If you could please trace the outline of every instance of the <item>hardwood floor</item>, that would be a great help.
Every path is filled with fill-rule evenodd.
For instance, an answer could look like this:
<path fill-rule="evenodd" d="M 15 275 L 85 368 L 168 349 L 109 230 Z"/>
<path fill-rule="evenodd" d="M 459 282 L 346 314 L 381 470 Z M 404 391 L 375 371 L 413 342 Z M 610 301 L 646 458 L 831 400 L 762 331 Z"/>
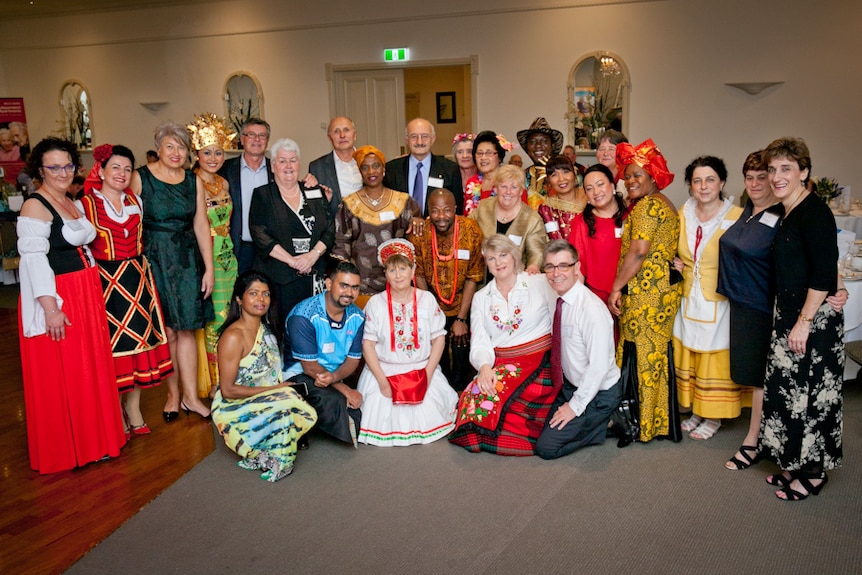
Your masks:
<path fill-rule="evenodd" d="M 151 435 L 132 438 L 118 458 L 51 475 L 40 475 L 29 468 L 16 310 L 0 309 L 0 384 L 0 478 L 0 574 L 49 574 L 62 572 L 213 451 L 214 443 L 211 424 L 192 414 L 189 418 L 182 412 L 179 420 L 169 425 L 162 420 L 161 414 L 166 390 L 162 387 L 142 391 L 142 411 L 152 431 Z"/>

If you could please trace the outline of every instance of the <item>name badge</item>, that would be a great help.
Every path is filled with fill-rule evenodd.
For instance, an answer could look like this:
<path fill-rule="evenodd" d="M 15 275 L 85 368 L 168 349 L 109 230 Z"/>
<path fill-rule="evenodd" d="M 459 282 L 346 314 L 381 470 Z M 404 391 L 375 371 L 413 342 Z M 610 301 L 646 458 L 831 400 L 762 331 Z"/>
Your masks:
<path fill-rule="evenodd" d="M 470 259 L 470 250 L 466 249 L 459 249 L 458 252 L 458 259 L 460 260 L 464 260 L 469 261 Z"/>
<path fill-rule="evenodd" d="M 318 199 L 322 198 L 322 192 L 320 188 L 313 188 L 311 189 L 306 189 L 305 194 L 306 198 L 311 199 Z"/>
<path fill-rule="evenodd" d="M 759 221 L 760 223 L 769 227 L 773 229 L 780 218 L 775 214 L 770 212 L 764 212 L 761 216 Z"/>
<path fill-rule="evenodd" d="M 623 235 L 623 228 L 621 227 L 615 227 L 614 232 L 616 240 L 617 239 L 621 238 Z"/>
<path fill-rule="evenodd" d="M 133 215 L 134 214 L 141 214 L 140 209 L 138 206 L 134 205 L 130 205 L 125 208 L 127 214 Z"/>
<path fill-rule="evenodd" d="M 737 221 L 733 220 L 723 220 L 721 223 L 721 230 L 726 230 L 730 228 Z"/>
<path fill-rule="evenodd" d="M 508 238 L 514 243 L 518 246 L 520 246 L 522 242 L 522 236 L 512 235 L 508 235 Z"/>
<path fill-rule="evenodd" d="M 311 245 L 310 246 L 311 238 L 293 238 L 292 240 L 295 254 L 304 254 L 309 252 Z"/>
<path fill-rule="evenodd" d="M 439 188 L 444 188 L 444 182 L 442 178 L 438 177 L 429 177 L 428 182 L 428 187 Z"/>
<path fill-rule="evenodd" d="M 328 354 L 329 353 L 333 353 L 335 350 L 335 344 L 332 342 L 327 342 L 322 345 L 322 353 Z"/>
<path fill-rule="evenodd" d="M 559 227 L 558 223 L 555 221 L 549 221 L 551 222 L 546 222 L 544 225 L 545 228 L 547 233 L 558 232 L 560 228 Z"/>
<path fill-rule="evenodd" d="M 395 213 L 392 211 L 382 211 L 384 212 L 379 212 L 379 217 L 382 222 L 387 222 L 395 220 Z"/>
<path fill-rule="evenodd" d="M 81 222 L 77 219 L 73 220 L 65 220 L 64 223 L 70 230 L 75 231 L 81 231 L 83 228 Z"/>

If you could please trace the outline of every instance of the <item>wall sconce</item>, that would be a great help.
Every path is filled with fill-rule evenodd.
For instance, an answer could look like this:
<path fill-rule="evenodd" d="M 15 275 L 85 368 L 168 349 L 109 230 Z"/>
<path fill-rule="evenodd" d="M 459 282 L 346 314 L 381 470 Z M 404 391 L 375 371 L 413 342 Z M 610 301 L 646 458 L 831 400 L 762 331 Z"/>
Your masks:
<path fill-rule="evenodd" d="M 752 82 L 730 83 L 725 83 L 725 85 L 736 88 L 750 95 L 756 95 L 770 87 L 783 84 L 783 81 L 778 81 L 776 82 Z"/>
<path fill-rule="evenodd" d="M 152 112 L 156 112 L 160 110 L 168 104 L 168 102 L 140 102 L 140 105 Z"/>

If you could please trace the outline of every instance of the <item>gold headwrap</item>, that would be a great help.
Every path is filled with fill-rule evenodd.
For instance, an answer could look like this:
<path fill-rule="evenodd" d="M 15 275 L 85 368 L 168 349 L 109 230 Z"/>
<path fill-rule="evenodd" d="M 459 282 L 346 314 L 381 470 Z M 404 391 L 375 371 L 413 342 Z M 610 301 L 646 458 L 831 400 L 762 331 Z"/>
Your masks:
<path fill-rule="evenodd" d="M 384 154 L 377 148 L 370 145 L 366 145 L 355 150 L 353 157 L 355 159 L 357 166 L 360 166 L 364 160 L 366 156 L 373 154 L 379 158 L 382 164 L 386 163 Z"/>
<path fill-rule="evenodd" d="M 224 150 L 230 149 L 231 143 L 237 134 L 233 131 L 225 127 L 226 120 L 211 113 L 207 113 L 195 117 L 194 123 L 190 124 L 186 126 L 190 134 L 193 150 L 198 151 L 212 145 L 217 145 Z"/>

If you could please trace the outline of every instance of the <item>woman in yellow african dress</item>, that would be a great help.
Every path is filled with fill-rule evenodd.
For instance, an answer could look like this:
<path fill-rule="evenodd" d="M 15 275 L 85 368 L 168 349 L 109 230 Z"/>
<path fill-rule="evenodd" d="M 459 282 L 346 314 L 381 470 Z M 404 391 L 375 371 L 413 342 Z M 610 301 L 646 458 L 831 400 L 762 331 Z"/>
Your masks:
<path fill-rule="evenodd" d="M 675 386 L 669 382 L 673 372 L 672 333 L 673 323 L 681 300 L 681 285 L 671 273 L 679 236 L 679 218 L 673 205 L 661 192 L 675 177 L 667 168 L 666 161 L 653 141 L 649 139 L 635 147 L 625 142 L 616 146 L 617 162 L 628 192 L 630 212 L 624 227 L 619 267 L 608 302 L 611 312 L 620 317 L 621 335 L 616 358 L 620 365 L 636 365 L 640 427 L 638 440 L 645 442 L 661 436 L 680 441 L 679 417 Z"/>

